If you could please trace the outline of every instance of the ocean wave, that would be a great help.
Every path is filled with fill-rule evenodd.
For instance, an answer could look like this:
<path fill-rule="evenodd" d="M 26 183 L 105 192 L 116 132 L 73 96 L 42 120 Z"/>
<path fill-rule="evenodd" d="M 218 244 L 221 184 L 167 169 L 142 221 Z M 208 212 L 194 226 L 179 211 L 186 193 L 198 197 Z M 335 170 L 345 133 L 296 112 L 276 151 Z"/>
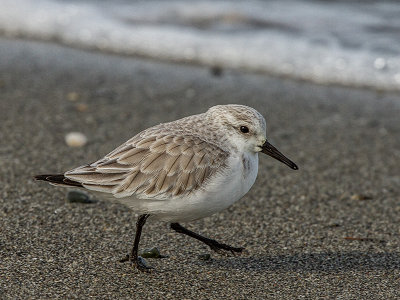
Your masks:
<path fill-rule="evenodd" d="M 400 5 L 395 2 L 321 1 L 302 0 L 256 1 L 135 1 L 109 1 L 3 0 L 0 12 L 0 30 L 4 35 L 54 41 L 71 46 L 128 55 L 137 55 L 164 60 L 240 69 L 311 81 L 323 84 L 333 84 L 371 88 L 381 90 L 400 90 L 400 40 L 398 36 L 400 32 Z"/>

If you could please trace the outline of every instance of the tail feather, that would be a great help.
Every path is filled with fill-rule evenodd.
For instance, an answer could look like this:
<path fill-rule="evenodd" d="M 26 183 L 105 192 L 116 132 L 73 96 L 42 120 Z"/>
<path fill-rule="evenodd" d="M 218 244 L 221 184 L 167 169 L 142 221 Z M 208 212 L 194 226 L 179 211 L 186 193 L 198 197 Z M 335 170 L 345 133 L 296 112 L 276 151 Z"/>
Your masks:
<path fill-rule="evenodd" d="M 67 178 L 62 174 L 56 174 L 50 175 L 52 174 L 47 175 L 46 174 L 42 175 L 37 175 L 33 177 L 37 180 L 46 181 L 52 184 L 58 185 L 71 186 L 79 187 L 83 187 L 84 186 L 80 183 L 76 181 L 71 180 Z"/>

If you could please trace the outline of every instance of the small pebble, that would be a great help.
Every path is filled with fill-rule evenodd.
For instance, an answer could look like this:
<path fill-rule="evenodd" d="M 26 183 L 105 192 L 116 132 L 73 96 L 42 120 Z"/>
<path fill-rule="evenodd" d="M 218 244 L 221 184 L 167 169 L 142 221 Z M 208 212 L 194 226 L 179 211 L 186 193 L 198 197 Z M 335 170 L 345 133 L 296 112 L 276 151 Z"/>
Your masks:
<path fill-rule="evenodd" d="M 67 99 L 70 101 L 77 101 L 79 97 L 79 94 L 75 92 L 71 92 L 67 94 Z"/>
<path fill-rule="evenodd" d="M 81 191 L 77 190 L 72 190 L 67 193 L 67 200 L 71 203 L 82 203 L 87 204 L 94 203 L 97 201 L 92 200 L 87 194 Z"/>
<path fill-rule="evenodd" d="M 210 70 L 211 74 L 215 77 L 221 77 L 223 72 L 223 69 L 219 66 L 214 66 L 210 68 Z"/>
<path fill-rule="evenodd" d="M 351 196 L 351 200 L 371 200 L 372 198 L 372 197 L 368 195 L 359 194 L 355 194 Z"/>
<path fill-rule="evenodd" d="M 83 103 L 77 103 L 75 107 L 77 111 L 82 112 L 84 112 L 88 110 L 88 105 Z"/>
<path fill-rule="evenodd" d="M 79 132 L 70 132 L 65 136 L 65 140 L 66 144 L 70 147 L 80 147 L 84 146 L 87 142 L 87 139 L 85 135 Z"/>
<path fill-rule="evenodd" d="M 202 254 L 198 255 L 198 258 L 201 260 L 205 261 L 210 260 L 211 256 L 209 253 L 204 253 L 206 254 Z"/>
<path fill-rule="evenodd" d="M 163 258 L 166 256 L 162 256 L 160 253 L 159 249 L 156 247 L 152 247 L 154 248 L 147 248 L 142 250 L 139 254 L 141 257 L 146 258 Z"/>
<path fill-rule="evenodd" d="M 153 267 L 151 267 L 148 263 L 143 257 L 139 256 L 138 259 L 140 264 L 141 264 L 145 267 L 149 269 L 153 269 Z"/>

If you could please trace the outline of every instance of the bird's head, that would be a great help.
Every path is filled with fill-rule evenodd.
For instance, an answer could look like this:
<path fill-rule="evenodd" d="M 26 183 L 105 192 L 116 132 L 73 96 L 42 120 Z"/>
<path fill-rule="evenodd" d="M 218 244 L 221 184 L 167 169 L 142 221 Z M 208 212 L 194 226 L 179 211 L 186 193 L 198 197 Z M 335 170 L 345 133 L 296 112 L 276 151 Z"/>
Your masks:
<path fill-rule="evenodd" d="M 218 127 L 224 128 L 226 136 L 228 136 L 229 143 L 239 151 L 244 152 L 262 152 L 284 163 L 294 170 L 298 169 L 297 165 L 285 156 L 267 141 L 266 132 L 266 123 L 264 117 L 256 110 L 250 107 L 242 105 L 217 105 L 209 109 L 206 114 L 214 124 L 218 124 Z"/>

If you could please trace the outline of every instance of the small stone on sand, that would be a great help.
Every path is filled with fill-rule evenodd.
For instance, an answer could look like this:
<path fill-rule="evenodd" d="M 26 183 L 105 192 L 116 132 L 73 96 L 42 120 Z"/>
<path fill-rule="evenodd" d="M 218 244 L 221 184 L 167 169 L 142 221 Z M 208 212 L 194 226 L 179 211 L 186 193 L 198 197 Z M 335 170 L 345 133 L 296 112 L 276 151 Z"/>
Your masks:
<path fill-rule="evenodd" d="M 221 77 L 223 72 L 223 69 L 219 66 L 214 66 L 210 68 L 210 71 L 213 76 L 217 77 Z"/>
<path fill-rule="evenodd" d="M 152 247 L 154 248 L 147 248 L 142 250 L 139 254 L 141 257 L 146 258 L 163 258 L 166 256 L 161 255 L 159 249 L 156 247 Z"/>
<path fill-rule="evenodd" d="M 85 145 L 87 141 L 87 139 L 85 135 L 79 132 L 70 132 L 65 136 L 65 140 L 66 144 L 70 147 L 81 147 Z"/>
<path fill-rule="evenodd" d="M 77 111 L 82 112 L 84 112 L 88 110 L 88 105 L 84 103 L 77 103 L 75 107 Z"/>
<path fill-rule="evenodd" d="M 372 196 L 363 194 L 355 194 L 351 196 L 351 200 L 371 200 L 372 198 Z"/>
<path fill-rule="evenodd" d="M 67 99 L 70 101 L 77 101 L 79 97 L 79 94 L 75 92 L 71 92 L 67 94 Z"/>
<path fill-rule="evenodd" d="M 92 200 L 87 194 L 81 191 L 77 190 L 72 190 L 67 193 L 67 200 L 72 203 L 83 203 L 87 204 L 90 203 L 94 203 L 97 201 Z"/>

